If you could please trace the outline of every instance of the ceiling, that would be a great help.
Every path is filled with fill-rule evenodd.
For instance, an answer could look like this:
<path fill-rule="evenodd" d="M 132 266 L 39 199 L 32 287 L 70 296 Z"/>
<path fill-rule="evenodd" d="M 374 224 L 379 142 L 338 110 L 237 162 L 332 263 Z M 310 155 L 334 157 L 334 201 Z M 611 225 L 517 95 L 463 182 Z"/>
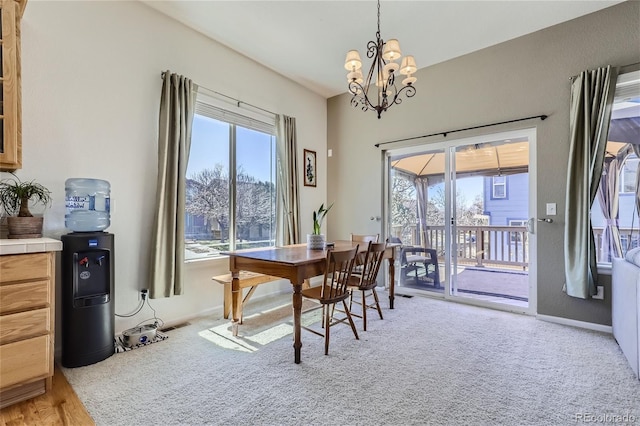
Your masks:
<path fill-rule="evenodd" d="M 347 92 L 346 71 L 343 66 L 346 52 L 352 49 L 359 50 L 366 72 L 370 66 L 365 50 L 368 41 L 375 39 L 377 8 L 375 1 L 300 0 L 296 1 L 234 1 L 140 0 L 146 4 L 213 39 L 327 98 Z M 622 2 L 617 0 L 579 1 L 476 1 L 415 1 L 389 0 L 381 2 L 381 35 L 384 40 L 394 38 L 399 39 L 403 54 L 413 54 L 420 69 L 548 27 Z"/>

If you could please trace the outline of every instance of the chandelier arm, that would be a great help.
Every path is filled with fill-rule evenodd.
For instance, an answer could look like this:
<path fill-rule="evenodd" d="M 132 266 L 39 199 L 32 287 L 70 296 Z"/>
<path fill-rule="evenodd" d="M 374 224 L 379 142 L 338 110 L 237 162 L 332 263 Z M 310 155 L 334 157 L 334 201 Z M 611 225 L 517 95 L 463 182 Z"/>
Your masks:
<path fill-rule="evenodd" d="M 389 107 L 394 104 L 401 104 L 403 100 L 400 96 L 404 93 L 407 97 L 412 97 L 416 94 L 416 90 L 414 86 L 410 85 L 406 85 L 396 92 L 393 98 L 393 100 L 389 105 Z"/>
<path fill-rule="evenodd" d="M 375 108 L 371 103 L 367 97 L 363 86 L 359 83 L 354 80 L 349 85 L 349 90 L 353 95 L 350 101 L 351 107 L 357 107 L 361 106 L 361 109 L 364 111 Z"/>

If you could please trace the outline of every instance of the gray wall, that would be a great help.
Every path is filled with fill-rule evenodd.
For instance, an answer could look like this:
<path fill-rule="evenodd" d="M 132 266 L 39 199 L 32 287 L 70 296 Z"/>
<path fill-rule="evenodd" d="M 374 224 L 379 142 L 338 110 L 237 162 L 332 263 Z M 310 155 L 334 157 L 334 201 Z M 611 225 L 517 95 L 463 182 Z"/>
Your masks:
<path fill-rule="evenodd" d="M 607 287 L 604 301 L 575 299 L 564 295 L 563 234 L 569 128 L 570 78 L 584 70 L 607 65 L 624 65 L 640 62 L 640 2 L 629 1 L 577 19 L 442 63 L 422 69 L 417 73 L 417 95 L 385 113 L 379 121 L 373 113 L 351 108 L 347 94 L 328 99 L 327 145 L 334 153 L 328 160 L 328 202 L 336 202 L 327 220 L 328 239 L 347 238 L 350 232 L 359 233 L 382 232 L 381 222 L 369 219 L 382 213 L 382 150 L 374 147 L 374 143 L 541 114 L 549 115 L 548 119 L 495 127 L 483 132 L 472 131 L 455 134 L 460 138 L 520 128 L 537 127 L 537 216 L 545 216 L 545 203 L 557 202 L 558 215 L 552 225 L 539 227 L 537 253 L 538 275 L 538 313 L 606 325 L 611 325 L 610 279 L 603 280 Z M 437 137 L 422 140 L 427 144 L 442 141 Z"/>

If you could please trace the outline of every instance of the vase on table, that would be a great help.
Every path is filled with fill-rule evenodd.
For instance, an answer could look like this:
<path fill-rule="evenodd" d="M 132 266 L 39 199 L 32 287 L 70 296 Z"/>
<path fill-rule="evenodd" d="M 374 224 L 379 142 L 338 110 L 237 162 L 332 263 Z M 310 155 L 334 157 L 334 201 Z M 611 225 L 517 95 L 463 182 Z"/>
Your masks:
<path fill-rule="evenodd" d="M 325 247 L 325 235 L 323 234 L 307 234 L 307 248 L 311 250 L 323 250 Z"/>

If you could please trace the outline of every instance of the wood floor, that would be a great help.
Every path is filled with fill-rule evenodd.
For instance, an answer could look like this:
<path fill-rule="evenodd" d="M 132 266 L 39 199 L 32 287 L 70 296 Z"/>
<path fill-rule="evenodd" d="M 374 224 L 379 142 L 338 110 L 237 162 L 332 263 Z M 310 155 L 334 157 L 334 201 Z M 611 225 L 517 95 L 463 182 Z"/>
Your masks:
<path fill-rule="evenodd" d="M 13 405 L 0 410 L 0 426 L 35 425 L 57 425 L 90 426 L 95 424 L 76 394 L 56 365 L 51 391 L 39 396 Z"/>

